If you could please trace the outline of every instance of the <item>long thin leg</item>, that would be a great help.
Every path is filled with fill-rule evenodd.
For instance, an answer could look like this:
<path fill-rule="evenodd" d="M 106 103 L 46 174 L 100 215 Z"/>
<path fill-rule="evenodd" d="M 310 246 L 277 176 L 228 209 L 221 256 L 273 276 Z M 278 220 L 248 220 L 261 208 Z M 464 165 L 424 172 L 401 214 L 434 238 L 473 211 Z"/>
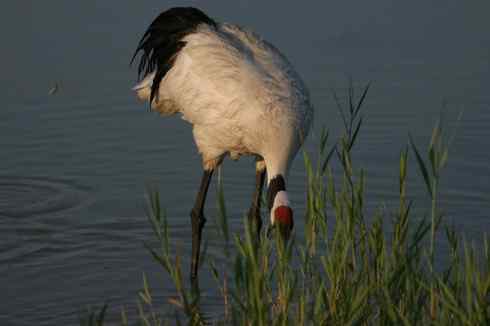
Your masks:
<path fill-rule="evenodd" d="M 260 215 L 261 207 L 261 196 L 264 182 L 266 174 L 266 170 L 264 160 L 258 159 L 256 163 L 256 185 L 251 206 L 249 210 L 248 217 L 250 227 L 255 231 L 257 235 L 257 240 L 260 236 L 260 231 L 262 226 L 261 213 Z"/>
<path fill-rule="evenodd" d="M 192 249 L 191 272 L 191 279 L 193 282 L 197 279 L 197 275 L 199 264 L 200 249 L 201 239 L 202 230 L 206 221 L 203 212 L 205 201 L 211 178 L 214 170 L 205 170 L 203 174 L 199 191 L 193 208 L 191 212 L 192 234 Z"/>

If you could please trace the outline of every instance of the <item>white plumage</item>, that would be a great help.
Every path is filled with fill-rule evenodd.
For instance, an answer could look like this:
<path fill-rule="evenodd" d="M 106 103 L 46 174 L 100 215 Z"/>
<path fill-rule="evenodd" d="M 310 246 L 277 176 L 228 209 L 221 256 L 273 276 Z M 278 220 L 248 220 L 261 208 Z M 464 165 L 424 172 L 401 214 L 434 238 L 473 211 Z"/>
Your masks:
<path fill-rule="evenodd" d="M 236 160 L 242 155 L 253 155 L 257 158 L 256 169 L 256 188 L 249 213 L 249 220 L 260 236 L 261 224 L 261 195 L 266 171 L 268 182 L 268 206 L 271 215 L 271 225 L 278 225 L 282 235 L 287 239 L 293 227 L 293 213 L 287 196 L 285 179 L 292 161 L 307 136 L 313 117 L 313 112 L 306 86 L 286 58 L 273 46 L 255 34 L 235 25 L 217 23 L 196 8 L 172 8 L 160 14 L 148 28 L 139 44 L 135 55 L 142 53 L 138 71 L 147 75 L 134 88 L 139 98 L 151 102 L 151 108 L 166 116 L 178 113 L 193 126 L 193 135 L 199 151 L 202 156 L 204 172 L 197 198 L 191 213 L 192 227 L 192 249 L 191 278 L 196 280 L 199 261 L 201 234 L 205 221 L 203 211 L 206 195 L 213 171 L 227 155 Z"/>
<path fill-rule="evenodd" d="M 227 153 L 234 159 L 242 155 L 251 154 L 259 155 L 264 158 L 269 180 L 279 174 L 286 176 L 291 162 L 308 133 L 313 115 L 308 92 L 302 80 L 285 57 L 276 48 L 253 33 L 231 24 L 218 24 L 216 29 L 206 24 L 200 24 L 196 31 L 184 37 L 186 44 L 179 52 L 172 67 L 160 83 L 157 97 L 152 101 L 152 108 L 164 115 L 181 113 L 183 118 L 193 125 L 193 133 L 196 144 L 202 156 L 204 169 L 215 168 Z M 135 88 L 140 99 L 149 101 L 154 72 L 143 79 Z"/>

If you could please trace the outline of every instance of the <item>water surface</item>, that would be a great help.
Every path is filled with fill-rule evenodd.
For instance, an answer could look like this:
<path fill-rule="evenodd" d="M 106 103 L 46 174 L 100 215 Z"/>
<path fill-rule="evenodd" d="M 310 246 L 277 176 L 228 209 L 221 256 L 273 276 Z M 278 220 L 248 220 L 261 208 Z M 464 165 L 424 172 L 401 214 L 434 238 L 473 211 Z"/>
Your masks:
<path fill-rule="evenodd" d="M 0 34 L 3 44 L 0 65 L 0 94 L 3 104 L 0 115 L 0 287 L 3 291 L 0 307 L 0 325 L 76 325 L 79 308 L 109 300 L 115 314 L 122 303 L 133 307 L 143 271 L 150 275 L 160 301 L 172 293 L 172 286 L 151 261 L 142 244 L 152 237 L 144 211 L 144 190 L 147 183 L 158 186 L 170 219 L 173 240 L 187 259 L 190 252 L 190 232 L 189 213 L 201 175 L 200 160 L 193 144 L 189 125 L 177 118 L 162 119 L 133 98 L 130 88 L 135 80 L 135 70 L 127 65 L 141 34 L 157 13 L 178 2 L 147 1 L 142 5 L 133 1 L 44 1 L 7 1 L 0 12 Z M 450 162 L 444 174 L 444 205 L 448 220 L 468 237 L 477 239 L 490 230 L 490 156 L 489 152 L 490 94 L 490 24 L 487 18 L 489 2 L 419 1 L 403 4 L 381 2 L 331 1 L 327 3 L 289 4 L 278 1 L 215 1 L 199 5 L 214 18 L 250 27 L 280 48 L 292 61 L 310 89 L 316 110 L 315 126 L 307 146 L 311 151 L 316 148 L 320 128 L 325 124 L 335 136 L 340 132 L 340 121 L 332 96 L 332 89 L 344 95 L 349 75 L 360 86 L 369 81 L 373 82 L 365 107 L 366 121 L 355 155 L 356 161 L 367 169 L 368 208 L 389 207 L 395 200 L 398 157 L 411 132 L 420 148 L 425 148 L 443 101 L 447 103 L 449 119 L 464 107 L 465 114 L 450 154 Z M 231 226 L 236 232 L 242 229 L 242 217 L 250 202 L 254 179 L 253 160 L 243 159 L 237 163 L 227 161 L 222 171 Z M 295 162 L 288 185 L 297 211 L 304 210 L 304 169 L 300 156 Z M 416 205 L 425 208 L 427 197 L 417 172 L 412 167 L 410 194 Z M 210 220 L 216 213 L 215 190 L 212 186 L 206 211 Z M 222 303 L 210 293 L 206 302 L 211 311 Z M 210 238 L 210 252 L 218 254 L 221 243 Z M 50 97 L 47 92 L 58 81 L 59 92 Z"/>

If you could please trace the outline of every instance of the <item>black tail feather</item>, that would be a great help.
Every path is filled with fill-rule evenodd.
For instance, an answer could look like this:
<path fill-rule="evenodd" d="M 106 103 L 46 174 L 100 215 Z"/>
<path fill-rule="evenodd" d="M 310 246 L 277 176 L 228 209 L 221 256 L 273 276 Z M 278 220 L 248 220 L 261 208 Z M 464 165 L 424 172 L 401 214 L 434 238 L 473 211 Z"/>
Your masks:
<path fill-rule="evenodd" d="M 150 25 L 139 42 L 131 61 L 131 65 L 141 51 L 141 57 L 138 66 L 138 80 L 149 73 L 155 71 L 150 98 L 150 104 L 158 94 L 159 84 L 166 74 L 172 67 L 175 60 L 179 52 L 186 44 L 181 38 L 195 31 L 198 25 L 203 23 L 211 26 L 216 27 L 216 22 L 198 9 L 190 7 L 175 7 L 161 13 Z"/>

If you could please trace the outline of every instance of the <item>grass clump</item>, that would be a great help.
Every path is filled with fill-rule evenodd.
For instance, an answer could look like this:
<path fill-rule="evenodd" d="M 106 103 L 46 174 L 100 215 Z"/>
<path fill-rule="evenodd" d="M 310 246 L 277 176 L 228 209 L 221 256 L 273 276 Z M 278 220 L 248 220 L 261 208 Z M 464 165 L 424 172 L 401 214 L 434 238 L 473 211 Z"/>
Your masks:
<path fill-rule="evenodd" d="M 140 325 L 188 324 L 193 325 L 213 324 L 218 325 L 490 325 L 490 248 L 486 235 L 483 243 L 477 247 L 461 240 L 453 229 L 443 226 L 439 197 L 439 183 L 448 155 L 448 144 L 445 140 L 442 124 L 436 123 L 428 150 L 420 152 L 410 136 L 409 146 L 401 150 L 398 169 L 399 181 L 397 209 L 390 213 L 380 210 L 368 214 L 365 207 L 366 171 L 357 167 L 351 154 L 363 123 L 361 108 L 369 87 L 364 88 L 358 100 L 351 85 L 345 109 L 335 95 L 344 125 L 344 133 L 336 143 L 329 146 L 329 134 L 325 131 L 321 134 L 319 152 L 314 163 L 309 154 L 304 153 L 307 178 L 305 223 L 303 235 L 298 233 L 286 244 L 277 235 L 270 238 L 264 235 L 257 243 L 245 222 L 245 233 L 232 235 L 228 229 L 222 187 L 218 188 L 220 216 L 217 220 L 217 230 L 227 244 L 224 248 L 227 261 L 220 270 L 211 254 L 206 255 L 201 271 L 209 270 L 216 281 L 217 289 L 223 300 L 223 311 L 213 317 L 201 310 L 199 289 L 191 287 L 182 271 L 180 256 L 171 257 L 166 216 L 161 209 L 157 192 L 149 192 L 149 219 L 159 244 L 158 248 L 148 247 L 153 257 L 164 269 L 175 286 L 176 298 L 169 303 L 176 315 L 170 317 L 155 309 L 146 279 L 140 295 L 139 320 Z M 414 156 L 417 168 L 425 183 L 430 203 L 430 212 L 427 217 L 417 218 L 407 192 L 407 180 L 410 152 Z M 435 241 L 443 232 L 449 248 L 449 257 L 437 257 Z M 337 162 L 341 172 L 333 173 L 333 159 Z M 128 325 L 124 314 L 122 325 Z"/>

